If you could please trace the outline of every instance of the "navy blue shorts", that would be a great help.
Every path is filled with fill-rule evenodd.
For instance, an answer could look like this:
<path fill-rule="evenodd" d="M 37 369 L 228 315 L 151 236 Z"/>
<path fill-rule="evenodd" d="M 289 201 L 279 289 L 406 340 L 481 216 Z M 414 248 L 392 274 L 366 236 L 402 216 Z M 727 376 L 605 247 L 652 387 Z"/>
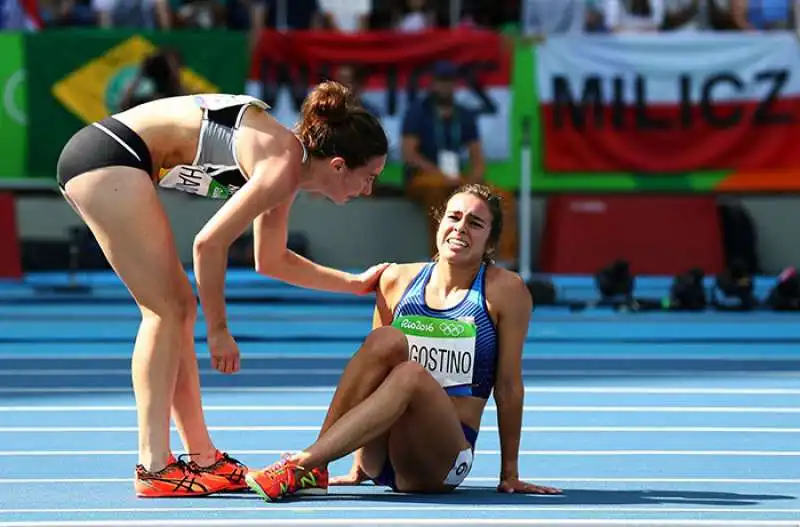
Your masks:
<path fill-rule="evenodd" d="M 390 487 L 392 490 L 397 491 L 395 477 L 395 472 L 389 456 L 387 453 L 387 457 L 381 473 L 375 478 L 372 481 L 377 485 Z M 474 451 L 476 440 L 477 442 L 478 432 L 462 422 L 461 424 L 465 437 L 469 443 L 472 450 Z"/>

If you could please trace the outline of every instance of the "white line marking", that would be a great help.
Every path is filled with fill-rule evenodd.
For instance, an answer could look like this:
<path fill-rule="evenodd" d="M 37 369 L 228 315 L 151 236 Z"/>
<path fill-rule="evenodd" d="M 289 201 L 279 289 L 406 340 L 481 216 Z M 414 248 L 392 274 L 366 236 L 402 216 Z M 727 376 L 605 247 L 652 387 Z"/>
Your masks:
<path fill-rule="evenodd" d="M 655 377 L 682 377 L 687 375 L 687 370 L 675 369 L 662 369 L 647 371 L 631 368 L 629 369 L 601 370 L 591 369 L 556 369 L 538 370 L 531 375 L 538 378 L 551 377 L 638 377 L 645 373 Z M 0 371 L 0 377 L 128 377 L 132 374 L 129 369 L 97 369 L 87 370 L 77 369 L 8 369 Z M 260 376 L 323 376 L 340 375 L 344 368 L 244 368 L 237 373 L 237 377 Z M 761 371 L 755 372 L 759 377 L 800 378 L 800 371 Z M 742 371 L 705 371 L 701 374 L 706 377 L 721 377 L 738 376 L 743 377 L 753 375 Z M 200 375 L 217 375 L 216 370 L 200 369 Z"/>
<path fill-rule="evenodd" d="M 763 520 L 698 520 L 602 519 L 489 519 L 466 518 L 458 519 L 447 518 L 437 519 L 408 519 L 374 518 L 344 519 L 321 518 L 319 519 L 260 519 L 150 520 L 71 521 L 60 521 L 0 522 L 0 527 L 85 527 L 89 526 L 116 527 L 182 527 L 186 526 L 227 527 L 234 525 L 262 527 L 335 525 L 340 526 L 366 525 L 371 527 L 376 525 L 387 526 L 430 525 L 469 525 L 473 526 L 494 525 L 527 525 L 544 526 L 567 525 L 571 526 L 586 525 L 657 526 L 661 527 L 678 526 L 714 526 L 718 527 L 741 526 L 753 527 L 782 526 L 798 527 L 797 521 Z"/>
<path fill-rule="evenodd" d="M 24 353 L 0 353 L 0 360 L 18 360 L 48 362 L 56 360 L 60 362 L 83 362 L 103 360 L 122 360 L 129 361 L 131 357 L 130 351 L 116 353 L 90 353 L 82 355 L 73 355 L 65 356 L 57 353 L 29 355 Z M 256 359 L 277 360 L 310 361 L 322 359 L 343 360 L 349 360 L 354 355 L 350 352 L 326 352 L 319 353 L 286 353 L 262 352 L 248 353 L 245 361 L 251 361 Z M 722 357 L 717 354 L 712 353 L 708 355 L 693 354 L 684 358 L 687 362 L 712 360 L 719 363 L 734 362 L 758 362 L 763 363 L 792 361 L 796 360 L 791 353 L 786 354 L 780 353 L 776 355 L 754 355 L 728 356 Z M 564 360 L 563 356 L 556 354 L 547 354 L 539 352 L 534 354 L 525 354 L 522 358 L 533 362 L 542 361 Z M 631 355 L 593 354 L 589 356 L 569 356 L 568 360 L 577 361 L 589 358 L 598 358 L 612 360 L 629 360 Z M 652 362 L 668 360 L 675 360 L 675 355 L 665 354 L 636 358 L 640 362 Z M 208 360 L 208 355 L 197 353 L 198 360 Z M 136 316 L 132 321 L 137 322 L 140 318 L 137 310 Z M 0 316 L 6 314 L 0 305 Z M 131 338 L 131 344 L 136 337 L 134 334 Z M 258 317 L 255 321 L 262 321 Z"/>
<path fill-rule="evenodd" d="M 491 511 L 500 513 L 507 512 L 538 512 L 547 511 L 570 512 L 607 512 L 611 509 L 615 512 L 678 513 L 724 513 L 743 514 L 742 508 L 702 507 L 622 507 L 576 506 L 547 506 L 543 500 L 557 500 L 557 497 L 542 499 L 542 503 L 535 505 L 489 505 L 485 504 L 463 505 L 446 505 L 442 504 L 420 505 L 405 504 L 392 506 L 372 505 L 368 507 L 368 511 L 391 512 L 417 512 L 421 511 L 440 512 L 456 512 Z M 261 506 L 245 507 L 162 507 L 140 508 L 98 508 L 8 509 L 0 510 L 0 514 L 40 514 L 137 513 L 160 514 L 167 512 L 189 513 L 194 512 L 249 512 L 258 511 L 268 515 L 271 506 L 274 512 L 319 513 L 328 514 L 338 512 L 364 512 L 367 507 L 363 506 L 321 505 L 294 505 L 282 504 L 278 506 L 265 504 Z M 800 509 L 761 508 L 747 510 L 747 514 L 799 514 Z"/>
<path fill-rule="evenodd" d="M 213 387 L 203 388 L 203 393 L 333 393 L 337 387 L 307 386 L 309 387 L 300 386 L 296 387 Z M 35 387 L 14 388 L 2 387 L 0 393 L 120 393 L 133 394 L 131 387 L 55 387 L 51 388 Z"/>
<path fill-rule="evenodd" d="M 757 433 L 780 434 L 800 434 L 800 428 L 770 427 L 707 427 L 685 426 L 523 426 L 520 431 L 535 433 L 713 433 Z M 0 433 L 34 433 L 38 434 L 59 433 L 130 433 L 137 432 L 138 428 L 134 426 L 88 427 L 79 426 L 35 427 L 0 427 Z M 209 431 L 228 432 L 290 432 L 319 431 L 319 425 L 254 425 L 252 426 L 208 426 Z M 483 426 L 481 432 L 498 432 L 498 426 Z M 171 427 L 171 431 L 177 431 L 176 427 Z"/>
<path fill-rule="evenodd" d="M 757 484 L 770 485 L 774 484 L 791 485 L 800 485 L 800 479 L 772 478 L 759 479 L 753 478 L 626 478 L 604 477 L 566 478 L 549 478 L 532 475 L 520 479 L 527 481 L 536 481 L 541 483 L 664 483 L 711 484 L 715 483 L 724 484 Z M 133 482 L 133 478 L 0 478 L 0 485 L 7 484 L 23 485 L 44 484 L 104 484 L 123 483 L 128 484 Z M 499 480 L 495 477 L 467 477 L 465 481 L 469 483 L 489 483 L 496 484 Z"/>
<path fill-rule="evenodd" d="M 580 386 L 525 386 L 525 393 L 578 393 L 601 394 L 682 394 L 705 395 L 800 395 L 800 388 L 733 388 L 729 387 L 709 388 L 683 387 L 625 386 L 598 386 L 594 387 Z"/>
<path fill-rule="evenodd" d="M 548 413 L 552 412 L 575 413 L 755 413 L 759 414 L 764 413 L 789 414 L 800 413 L 800 407 L 752 407 L 730 406 L 524 406 L 523 410 L 527 412 Z M 0 413 L 95 412 L 136 412 L 136 407 L 132 405 L 120 405 L 118 406 L 0 406 Z M 204 412 L 324 412 L 328 410 L 328 405 L 210 405 L 204 407 Z M 485 411 L 496 412 L 496 406 L 486 405 Z"/>
<path fill-rule="evenodd" d="M 590 387 L 578 386 L 525 386 L 525 393 L 619 394 L 640 394 L 644 395 L 655 394 L 712 395 L 800 395 L 800 388 L 723 388 L 655 387 L 641 386 L 631 387 L 609 386 Z M 203 387 L 203 393 L 333 393 L 337 387 L 333 386 L 257 387 Z M 0 393 L 121 393 L 132 394 L 132 389 L 128 387 L 64 387 L 40 388 L 27 387 L 17 388 L 1 387 Z"/>
<path fill-rule="evenodd" d="M 520 450 L 518 455 L 527 456 L 620 456 L 624 455 L 635 456 L 703 456 L 766 457 L 800 457 L 800 451 L 759 451 L 737 450 Z M 139 454 L 134 450 L 88 450 L 84 451 L 70 450 L 0 450 L 0 457 L 10 457 L 83 456 L 131 456 Z M 231 450 L 230 454 L 245 455 L 280 455 L 287 450 L 242 450 Z M 477 450 L 476 455 L 499 455 L 501 450 Z"/>
<path fill-rule="evenodd" d="M 606 477 L 562 478 L 542 478 L 532 474 L 531 476 L 520 478 L 525 481 L 541 481 L 563 483 L 697 483 L 704 484 L 708 483 L 735 484 L 800 484 L 800 479 L 782 478 L 766 478 L 762 479 L 754 478 L 628 478 Z M 497 483 L 498 479 L 495 477 L 467 477 L 466 482 L 485 483 L 483 482 Z"/>
<path fill-rule="evenodd" d="M 61 376 L 68 377 L 72 376 L 89 377 L 130 376 L 132 372 L 128 369 L 98 369 L 86 370 L 77 369 L 8 369 L 0 371 L 0 377 L 4 376 L 23 377 L 30 376 L 34 377 L 47 376 Z M 302 368 L 255 368 L 238 372 L 237 376 L 250 375 L 337 375 L 342 373 L 342 368 L 321 368 L 317 369 L 311 368 L 306 369 Z M 216 370 L 201 369 L 199 374 L 216 374 Z"/>

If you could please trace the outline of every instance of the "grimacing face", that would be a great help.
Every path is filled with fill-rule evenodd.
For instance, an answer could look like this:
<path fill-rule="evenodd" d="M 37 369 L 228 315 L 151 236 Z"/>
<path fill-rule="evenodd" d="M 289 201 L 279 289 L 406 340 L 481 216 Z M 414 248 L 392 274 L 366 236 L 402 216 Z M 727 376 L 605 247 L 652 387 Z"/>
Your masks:
<path fill-rule="evenodd" d="M 488 206 L 481 198 L 469 193 L 460 193 L 453 196 L 448 202 L 437 231 L 437 247 L 440 258 L 452 264 L 471 264 L 481 261 L 488 248 L 488 244 L 491 231 L 492 214 Z"/>

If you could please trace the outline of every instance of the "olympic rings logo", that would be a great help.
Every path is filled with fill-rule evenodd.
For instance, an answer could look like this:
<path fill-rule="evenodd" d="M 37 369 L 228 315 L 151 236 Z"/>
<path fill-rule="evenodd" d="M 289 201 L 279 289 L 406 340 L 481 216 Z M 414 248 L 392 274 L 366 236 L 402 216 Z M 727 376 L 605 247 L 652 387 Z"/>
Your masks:
<path fill-rule="evenodd" d="M 441 331 L 445 336 L 452 337 L 457 337 L 461 335 L 465 330 L 464 325 L 458 324 L 454 322 L 449 321 L 447 322 L 442 322 L 439 327 Z"/>

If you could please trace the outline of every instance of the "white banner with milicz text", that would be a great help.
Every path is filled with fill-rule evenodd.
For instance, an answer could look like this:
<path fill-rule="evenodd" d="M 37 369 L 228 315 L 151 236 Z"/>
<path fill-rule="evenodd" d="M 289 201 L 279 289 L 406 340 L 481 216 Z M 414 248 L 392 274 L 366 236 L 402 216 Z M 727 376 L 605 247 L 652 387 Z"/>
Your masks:
<path fill-rule="evenodd" d="M 797 38 L 791 34 L 681 33 L 670 34 L 600 35 L 553 37 L 535 49 L 535 82 L 539 97 L 544 168 L 550 173 L 682 173 L 706 170 L 727 170 L 753 172 L 784 169 L 800 166 L 800 49 Z"/>

